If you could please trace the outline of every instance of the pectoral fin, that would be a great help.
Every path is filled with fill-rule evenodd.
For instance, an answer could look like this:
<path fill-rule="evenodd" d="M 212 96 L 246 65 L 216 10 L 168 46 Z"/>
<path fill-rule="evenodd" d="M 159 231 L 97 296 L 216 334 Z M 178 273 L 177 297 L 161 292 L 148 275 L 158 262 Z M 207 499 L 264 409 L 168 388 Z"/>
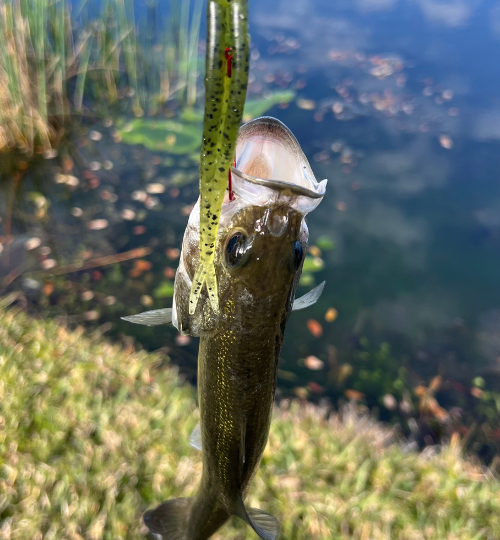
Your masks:
<path fill-rule="evenodd" d="M 264 540 L 274 540 L 277 538 L 279 531 L 279 523 L 277 519 L 269 514 L 261 510 L 252 508 L 246 509 L 242 498 L 240 497 L 238 502 L 237 515 L 251 526 L 256 533 Z"/>
<path fill-rule="evenodd" d="M 202 451 L 202 447 L 201 428 L 200 423 L 198 423 L 193 430 L 190 436 L 190 441 L 189 441 L 191 446 L 196 449 Z"/>
<path fill-rule="evenodd" d="M 292 308 L 293 311 L 301 310 L 306 308 L 312 305 L 317 302 L 323 291 L 325 284 L 324 280 L 322 283 L 301 297 L 294 300 Z"/>
<path fill-rule="evenodd" d="M 120 318 L 132 323 L 150 326 L 153 326 L 172 323 L 172 308 L 161 309 L 148 311 L 138 314 L 130 316 L 122 317 Z"/>

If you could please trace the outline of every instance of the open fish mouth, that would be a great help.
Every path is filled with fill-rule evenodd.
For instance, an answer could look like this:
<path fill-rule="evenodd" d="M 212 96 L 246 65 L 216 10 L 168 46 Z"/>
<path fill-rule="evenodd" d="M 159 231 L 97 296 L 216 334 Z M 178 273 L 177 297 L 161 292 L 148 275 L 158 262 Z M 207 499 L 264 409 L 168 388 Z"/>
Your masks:
<path fill-rule="evenodd" d="M 284 202 L 304 215 L 314 210 L 321 201 L 325 193 L 327 180 L 317 181 L 307 159 L 294 135 L 283 123 L 273 117 L 261 117 L 242 126 L 239 133 L 236 154 L 236 163 L 232 170 L 233 190 L 237 196 L 252 204 L 263 206 L 279 202 Z"/>

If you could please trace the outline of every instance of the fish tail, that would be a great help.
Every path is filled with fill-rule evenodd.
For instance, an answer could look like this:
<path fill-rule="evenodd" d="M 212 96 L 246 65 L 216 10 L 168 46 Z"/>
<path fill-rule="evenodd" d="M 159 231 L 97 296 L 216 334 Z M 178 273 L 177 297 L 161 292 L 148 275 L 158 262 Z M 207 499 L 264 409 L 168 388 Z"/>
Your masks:
<path fill-rule="evenodd" d="M 276 540 L 279 533 L 279 523 L 277 519 L 269 514 L 258 509 L 250 508 L 246 509 L 242 498 L 240 495 L 237 505 L 237 516 L 244 520 L 259 536 L 262 540 Z"/>
<path fill-rule="evenodd" d="M 214 266 L 212 262 L 205 266 L 200 262 L 196 270 L 193 278 L 189 302 L 189 314 L 194 315 L 196 308 L 203 286 L 206 282 L 210 301 L 214 314 L 219 312 L 218 300 L 217 281 Z"/>
<path fill-rule="evenodd" d="M 146 512 L 143 517 L 144 522 L 149 529 L 152 536 L 155 540 L 187 540 L 187 520 L 192 504 L 192 498 L 178 498 L 166 501 L 153 510 Z"/>

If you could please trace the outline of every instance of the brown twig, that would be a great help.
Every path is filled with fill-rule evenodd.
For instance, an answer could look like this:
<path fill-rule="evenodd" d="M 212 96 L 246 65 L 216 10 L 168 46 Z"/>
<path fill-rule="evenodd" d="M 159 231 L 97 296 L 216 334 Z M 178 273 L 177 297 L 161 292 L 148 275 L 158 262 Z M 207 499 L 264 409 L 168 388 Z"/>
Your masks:
<path fill-rule="evenodd" d="M 7 287 L 18 277 L 25 272 L 34 264 L 30 261 L 25 261 L 17 267 L 10 272 L 3 280 L 1 290 L 5 289 Z"/>
<path fill-rule="evenodd" d="M 141 247 L 126 252 L 100 257 L 86 261 L 80 264 L 72 264 L 44 271 L 33 272 L 32 277 L 37 278 L 56 276 L 89 269 L 121 262 L 146 256 L 151 253 L 152 249 L 148 247 Z"/>

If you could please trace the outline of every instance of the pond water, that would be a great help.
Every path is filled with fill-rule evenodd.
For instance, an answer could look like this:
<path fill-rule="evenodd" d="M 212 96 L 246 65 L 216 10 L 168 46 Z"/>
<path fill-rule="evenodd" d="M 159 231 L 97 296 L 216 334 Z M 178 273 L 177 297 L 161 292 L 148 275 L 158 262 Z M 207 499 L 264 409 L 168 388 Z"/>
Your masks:
<path fill-rule="evenodd" d="M 251 1 L 252 65 L 249 93 L 255 115 L 267 113 L 285 122 L 299 139 L 318 179 L 329 178 L 326 197 L 308 219 L 311 250 L 298 295 L 326 279 L 324 295 L 315 306 L 292 315 L 287 329 L 278 379 L 278 395 L 316 399 L 354 399 L 371 407 L 381 418 L 401 422 L 407 434 L 418 431 L 413 420 L 418 419 L 419 439 L 431 443 L 458 427 L 465 435 L 473 423 L 489 426 L 473 449 L 491 454 L 499 439 L 500 371 L 500 2 L 476 0 L 385 0 L 325 1 L 284 0 L 272 2 Z M 191 382 L 195 382 L 197 341 L 178 337 L 173 329 L 137 327 L 119 320 L 119 316 L 171 305 L 172 286 L 181 240 L 191 206 L 197 197 L 197 152 L 201 134 L 198 113 L 171 107 L 168 119 L 109 118 L 71 135 L 55 157 L 37 160 L 27 171 L 21 158 L 15 173 L 4 163 L 1 181 L 0 268 L 3 295 L 45 316 L 63 316 L 69 323 L 87 323 L 115 337 L 134 336 L 145 348 L 166 352 Z"/>

